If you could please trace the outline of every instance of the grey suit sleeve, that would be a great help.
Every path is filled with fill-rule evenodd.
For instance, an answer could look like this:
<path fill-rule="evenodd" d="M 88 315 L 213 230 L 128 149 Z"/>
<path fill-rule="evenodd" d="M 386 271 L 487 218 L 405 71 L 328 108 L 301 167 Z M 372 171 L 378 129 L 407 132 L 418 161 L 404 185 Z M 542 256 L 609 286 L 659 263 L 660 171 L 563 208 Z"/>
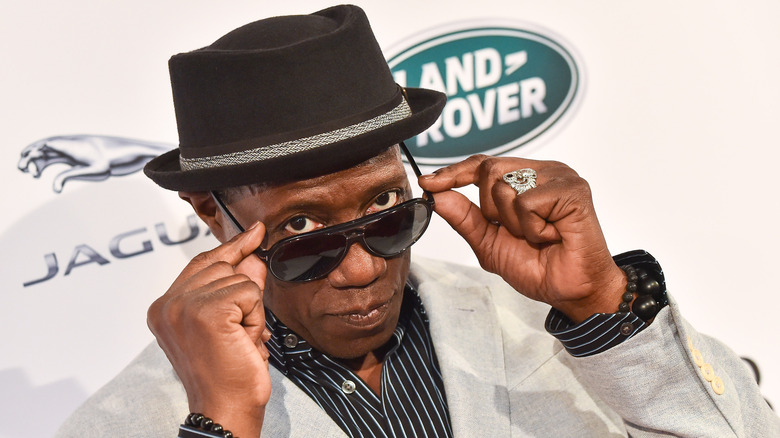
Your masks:
<path fill-rule="evenodd" d="M 133 438 L 172 438 L 177 436 L 178 426 L 188 413 L 186 394 L 167 359 L 156 343 L 152 343 L 117 376 L 93 395 L 69 417 L 56 434 L 56 438 L 122 437 Z"/>
<path fill-rule="evenodd" d="M 663 309 L 650 326 L 630 340 L 603 353 L 588 357 L 577 358 L 569 356 L 565 359 L 582 377 L 582 383 L 596 394 L 622 417 L 631 436 L 637 437 L 673 434 L 677 436 L 716 437 L 732 436 L 743 437 L 780 437 L 780 419 L 770 408 L 761 395 L 750 370 L 736 354 L 716 340 L 696 332 L 681 316 L 676 304 L 670 299 L 670 305 Z"/>

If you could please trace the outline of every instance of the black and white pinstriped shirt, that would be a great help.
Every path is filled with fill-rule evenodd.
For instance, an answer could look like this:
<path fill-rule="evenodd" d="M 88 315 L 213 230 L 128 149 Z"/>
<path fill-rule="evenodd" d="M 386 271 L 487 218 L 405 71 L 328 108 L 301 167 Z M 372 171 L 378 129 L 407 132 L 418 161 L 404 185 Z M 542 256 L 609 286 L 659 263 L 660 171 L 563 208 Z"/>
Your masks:
<path fill-rule="evenodd" d="M 270 311 L 266 310 L 266 323 L 273 336 L 267 344 L 270 354 L 270 363 L 292 380 L 334 419 L 350 437 L 384 437 L 407 436 L 452 437 L 452 433 L 442 377 L 428 328 L 428 321 L 425 310 L 418 296 L 411 286 L 407 286 L 398 325 L 387 345 L 382 374 L 382 396 L 378 396 L 352 372 L 336 361 L 313 349 L 277 319 Z M 588 356 L 605 351 L 629 339 L 648 326 L 633 313 L 597 314 L 579 324 L 575 324 L 559 311 L 551 309 L 545 324 L 547 331 L 560 340 L 566 349 L 574 356 Z M 614 256 L 617 265 L 630 265 L 643 268 L 659 281 L 662 291 L 659 302 L 662 306 L 666 305 L 666 287 L 663 272 L 657 261 L 647 251 L 637 250 Z M 179 438 L 190 438 L 215 435 L 182 425 Z"/>
<path fill-rule="evenodd" d="M 452 437 L 452 432 L 442 378 L 428 328 L 428 320 L 419 297 L 407 284 L 398 324 L 391 338 L 381 350 L 385 351 L 381 376 L 381 395 L 377 395 L 353 372 L 337 361 L 317 351 L 278 320 L 270 311 L 266 311 L 266 323 L 273 336 L 266 344 L 270 353 L 270 363 L 311 397 L 350 437 Z"/>

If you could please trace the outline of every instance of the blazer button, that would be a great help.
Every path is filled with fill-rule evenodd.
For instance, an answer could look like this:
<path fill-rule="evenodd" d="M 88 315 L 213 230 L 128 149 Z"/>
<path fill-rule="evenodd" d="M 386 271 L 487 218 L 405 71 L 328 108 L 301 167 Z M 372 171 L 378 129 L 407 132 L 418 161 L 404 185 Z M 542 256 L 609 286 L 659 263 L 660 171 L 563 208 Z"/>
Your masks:
<path fill-rule="evenodd" d="M 707 382 L 712 382 L 715 377 L 715 373 L 713 368 L 710 364 L 706 363 L 701 366 L 701 372 L 705 380 L 709 381 Z"/>
<path fill-rule="evenodd" d="M 714 392 L 718 395 L 722 395 L 725 391 L 725 386 L 721 378 L 717 376 L 715 376 L 711 382 L 711 386 L 712 386 Z"/>
<path fill-rule="evenodd" d="M 695 348 L 691 351 L 694 363 L 699 367 L 702 367 L 704 364 L 704 360 L 702 355 L 700 351 L 699 350 Z"/>

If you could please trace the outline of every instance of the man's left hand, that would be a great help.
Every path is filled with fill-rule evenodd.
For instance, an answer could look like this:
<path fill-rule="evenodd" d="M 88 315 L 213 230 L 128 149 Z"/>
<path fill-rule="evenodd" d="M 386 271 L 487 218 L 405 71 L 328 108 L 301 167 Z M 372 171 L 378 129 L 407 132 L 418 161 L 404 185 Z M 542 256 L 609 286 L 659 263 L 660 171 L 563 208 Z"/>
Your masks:
<path fill-rule="evenodd" d="M 422 176 L 419 181 L 422 188 L 435 193 L 436 211 L 469 243 L 483 268 L 499 275 L 517 290 L 530 298 L 547 303 L 563 312 L 575 322 L 580 322 L 597 312 L 611 313 L 616 311 L 626 284 L 626 277 L 612 259 L 596 216 L 588 183 L 569 167 L 561 163 L 508 157 L 500 158 L 477 155 L 458 163 L 439 170 L 435 174 Z M 503 178 L 504 173 L 530 167 L 537 172 L 537 186 L 519 195 Z M 479 187 L 479 207 L 453 189 L 471 184 Z"/>

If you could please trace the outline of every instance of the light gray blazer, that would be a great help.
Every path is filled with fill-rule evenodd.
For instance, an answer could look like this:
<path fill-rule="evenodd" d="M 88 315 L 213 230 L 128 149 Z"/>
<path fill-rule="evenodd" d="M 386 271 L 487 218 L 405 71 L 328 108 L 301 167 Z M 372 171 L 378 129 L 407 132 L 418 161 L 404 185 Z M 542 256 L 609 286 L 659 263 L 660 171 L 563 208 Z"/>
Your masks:
<path fill-rule="evenodd" d="M 573 358 L 542 328 L 549 306 L 526 299 L 495 276 L 476 269 L 416 258 L 411 273 L 429 316 L 432 335 L 443 376 L 453 429 L 456 437 L 602 437 L 611 436 L 780 437 L 780 420 L 763 400 L 749 370 L 733 352 L 716 341 L 694 331 L 681 316 L 673 299 L 648 328 L 628 341 L 601 354 L 584 358 Z M 176 437 L 178 425 L 188 413 L 186 394 L 163 353 L 156 344 L 149 345 L 129 366 L 78 409 L 59 431 L 58 437 Z M 264 437 L 345 437 L 344 433 L 317 404 L 275 369 L 271 367 L 273 389 L 263 428 Z M 716 391 L 700 370 L 708 363 L 723 383 L 721 391 Z"/>

